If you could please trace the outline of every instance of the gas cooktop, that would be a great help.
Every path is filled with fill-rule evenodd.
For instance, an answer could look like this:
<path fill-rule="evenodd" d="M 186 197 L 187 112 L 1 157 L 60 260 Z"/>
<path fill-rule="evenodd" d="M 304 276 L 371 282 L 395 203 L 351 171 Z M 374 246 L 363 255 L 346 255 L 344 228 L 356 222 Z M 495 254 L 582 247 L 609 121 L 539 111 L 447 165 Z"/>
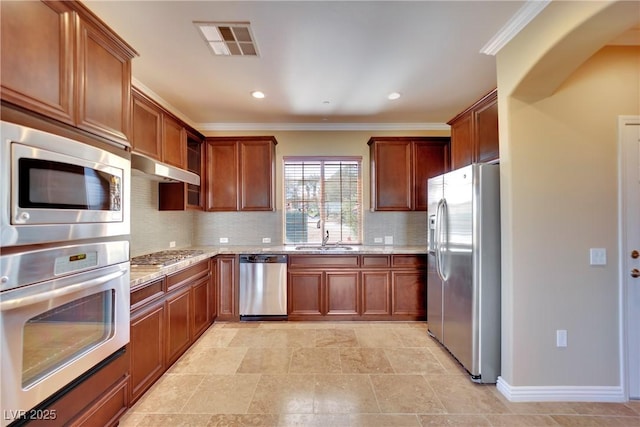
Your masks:
<path fill-rule="evenodd" d="M 181 261 L 191 257 L 203 254 L 205 251 L 199 250 L 182 249 L 184 250 L 168 250 L 152 253 L 131 258 L 131 267 L 140 266 L 167 266 Z"/>

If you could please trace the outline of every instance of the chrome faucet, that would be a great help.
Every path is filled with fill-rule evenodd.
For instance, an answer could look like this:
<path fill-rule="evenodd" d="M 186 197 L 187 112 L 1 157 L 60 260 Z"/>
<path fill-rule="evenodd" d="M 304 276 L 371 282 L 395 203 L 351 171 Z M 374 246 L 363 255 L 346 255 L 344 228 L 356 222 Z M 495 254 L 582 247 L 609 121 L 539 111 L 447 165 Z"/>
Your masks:
<path fill-rule="evenodd" d="M 327 243 L 329 239 L 329 232 L 327 229 L 326 234 L 327 235 L 323 238 L 322 242 L 322 246 L 325 246 Z"/>

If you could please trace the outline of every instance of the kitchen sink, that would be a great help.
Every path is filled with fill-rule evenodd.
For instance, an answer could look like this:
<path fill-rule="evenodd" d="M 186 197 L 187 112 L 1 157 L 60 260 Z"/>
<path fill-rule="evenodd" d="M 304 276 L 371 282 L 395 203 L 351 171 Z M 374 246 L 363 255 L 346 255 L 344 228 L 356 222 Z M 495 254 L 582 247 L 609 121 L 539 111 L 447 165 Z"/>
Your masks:
<path fill-rule="evenodd" d="M 325 251 L 348 250 L 352 250 L 354 249 L 350 246 L 334 245 L 328 245 L 324 246 L 318 245 L 308 245 L 304 246 L 296 246 L 295 249 L 298 250 L 320 250 Z"/>

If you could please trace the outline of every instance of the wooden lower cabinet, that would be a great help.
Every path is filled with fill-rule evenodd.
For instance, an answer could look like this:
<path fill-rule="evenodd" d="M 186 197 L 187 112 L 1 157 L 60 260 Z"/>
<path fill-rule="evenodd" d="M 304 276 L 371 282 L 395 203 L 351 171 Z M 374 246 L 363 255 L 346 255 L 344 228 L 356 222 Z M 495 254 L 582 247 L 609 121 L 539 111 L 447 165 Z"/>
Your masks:
<path fill-rule="evenodd" d="M 211 311 L 212 302 L 211 299 L 211 277 L 207 276 L 192 286 L 191 291 L 191 304 L 193 311 L 191 318 L 192 322 L 191 327 L 192 334 L 194 339 L 200 336 L 210 325 L 212 320 Z"/>
<path fill-rule="evenodd" d="M 314 317 L 318 317 L 324 315 L 323 302 L 323 272 L 289 272 L 288 276 L 288 316 L 289 320 L 293 320 L 297 318 Z"/>
<path fill-rule="evenodd" d="M 347 272 L 337 271 L 329 271 L 325 273 L 326 301 L 326 316 L 347 315 L 357 316 L 361 314 L 360 291 L 360 274 L 356 271 Z"/>
<path fill-rule="evenodd" d="M 237 277 L 237 256 L 233 255 L 220 255 L 215 257 L 215 275 L 218 304 L 217 312 L 218 320 L 233 321 L 239 321 L 239 315 Z"/>
<path fill-rule="evenodd" d="M 53 399 L 46 408 L 42 408 L 41 413 L 52 416 L 29 421 L 27 425 L 44 427 L 53 426 L 115 426 L 129 405 L 129 358 L 127 349 L 122 349 L 111 356 L 104 362 L 86 374 L 79 382 L 69 389 L 63 391 L 59 397 Z"/>
<path fill-rule="evenodd" d="M 165 364 L 165 346 L 164 342 L 165 332 L 165 305 L 164 300 L 151 305 L 147 308 L 131 314 L 130 339 L 129 349 L 130 355 L 130 375 L 131 403 L 135 402 L 164 372 Z"/>
<path fill-rule="evenodd" d="M 362 271 L 362 314 L 366 316 L 375 316 L 386 317 L 391 314 L 391 277 L 389 271 Z"/>
<path fill-rule="evenodd" d="M 128 400 L 129 405 L 134 404 L 195 341 L 211 324 L 215 317 L 213 309 L 216 299 L 213 283 L 212 264 L 206 260 L 167 276 L 135 287 L 131 292 L 131 308 L 130 342 L 128 346 L 129 375 Z"/>
<path fill-rule="evenodd" d="M 392 305 L 392 315 L 415 316 L 426 317 L 426 271 L 418 271 L 414 272 L 408 271 L 394 271 L 392 274 L 392 295 L 391 299 Z"/>
<path fill-rule="evenodd" d="M 166 329 L 166 358 L 168 366 L 173 364 L 191 344 L 190 316 L 191 314 L 191 303 L 190 288 L 186 287 L 168 296 L 166 300 L 166 318 L 167 322 Z"/>
<path fill-rule="evenodd" d="M 288 320 L 424 320 L 426 316 L 426 257 L 419 255 L 368 256 L 338 255 L 327 256 L 319 255 L 291 255 L 289 259 L 288 284 Z"/>

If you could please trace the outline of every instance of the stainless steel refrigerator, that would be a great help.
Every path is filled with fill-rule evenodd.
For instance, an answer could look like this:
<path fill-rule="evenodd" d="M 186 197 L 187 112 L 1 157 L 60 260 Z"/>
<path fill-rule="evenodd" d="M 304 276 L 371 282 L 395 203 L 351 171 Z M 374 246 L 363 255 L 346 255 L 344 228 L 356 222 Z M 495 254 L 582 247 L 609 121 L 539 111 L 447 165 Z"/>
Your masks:
<path fill-rule="evenodd" d="M 473 164 L 428 180 L 428 264 L 427 287 L 427 316 L 429 333 L 441 343 L 468 371 L 473 381 L 484 383 L 495 383 L 500 372 L 500 312 L 501 302 L 499 168 L 498 164 Z"/>

